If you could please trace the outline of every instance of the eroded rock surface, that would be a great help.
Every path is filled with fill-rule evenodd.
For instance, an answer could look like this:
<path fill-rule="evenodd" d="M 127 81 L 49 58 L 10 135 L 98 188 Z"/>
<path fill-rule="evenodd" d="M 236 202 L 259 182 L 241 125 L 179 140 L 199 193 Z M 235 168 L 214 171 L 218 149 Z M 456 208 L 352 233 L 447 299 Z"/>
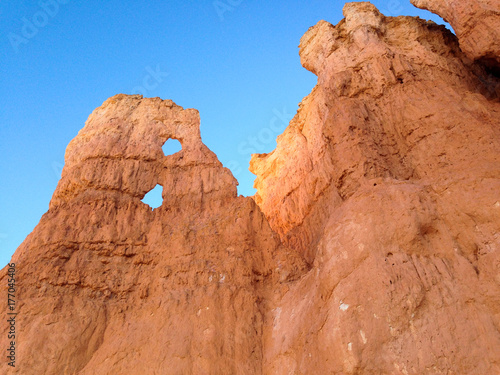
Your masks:
<path fill-rule="evenodd" d="M 474 61 L 463 52 L 456 37 L 442 26 L 409 17 L 386 18 L 370 3 L 349 3 L 344 8 L 345 18 L 336 27 L 323 20 L 306 32 L 300 43 L 301 64 L 318 76 L 318 84 L 304 101 L 272 153 L 255 155 L 251 162 L 258 192 L 254 198 L 237 197 L 236 180 L 201 141 L 198 111 L 177 106 L 172 101 L 123 95 L 113 96 L 91 114 L 85 126 L 67 148 L 65 167 L 47 213 L 11 259 L 17 264 L 19 341 L 15 374 L 422 374 L 500 374 L 500 112 L 498 79 L 481 58 Z M 154 210 L 140 200 L 157 184 L 163 185 L 163 204 Z M 166 157 L 161 147 L 170 137 L 181 141 L 182 151 Z M 6 286 L 6 268 L 0 272 L 1 290 Z M 6 335 L 6 326 L 1 330 L 2 344 Z"/>
<path fill-rule="evenodd" d="M 500 72 L 500 2 L 496 0 L 411 0 L 412 4 L 420 8 L 429 10 L 434 13 L 439 15 L 444 19 L 451 24 L 456 33 L 463 51 L 471 58 L 477 60 L 481 60 L 488 65 L 493 67 L 497 74 Z"/>
<path fill-rule="evenodd" d="M 284 281 L 293 277 L 295 270 L 286 268 L 293 263 L 251 198 L 237 197 L 236 180 L 201 141 L 198 111 L 179 107 L 169 100 L 143 99 L 139 96 L 118 95 L 109 99 L 92 113 L 85 126 L 68 146 L 62 178 L 53 196 L 49 209 L 33 232 L 16 252 L 12 260 L 18 267 L 19 312 L 17 326 L 20 331 L 17 372 L 23 374 L 132 374 L 138 371 L 149 374 L 259 374 L 262 366 L 262 308 L 259 304 L 264 277 Z M 164 186 L 162 206 L 154 210 L 140 200 L 157 184 Z M 163 154 L 161 146 L 169 138 L 179 139 L 183 150 L 168 157 Z M 276 270 L 271 269 L 274 263 L 285 264 Z M 297 268 L 303 267 L 298 259 Z"/>
<path fill-rule="evenodd" d="M 265 368 L 272 374 L 425 374 L 500 374 L 500 111 L 497 79 L 463 54 L 454 35 L 442 26 L 409 17 L 387 18 L 369 3 L 350 3 L 344 7 L 345 20 L 334 26 L 322 20 L 301 39 L 300 52 L 303 65 L 318 76 L 318 84 L 302 103 L 297 114 L 283 134 L 278 137 L 277 148 L 270 154 L 254 155 L 250 169 L 256 174 L 257 202 L 283 242 L 301 252 L 312 266 L 311 270 L 285 292 L 278 292 L 268 311 L 265 331 Z"/>

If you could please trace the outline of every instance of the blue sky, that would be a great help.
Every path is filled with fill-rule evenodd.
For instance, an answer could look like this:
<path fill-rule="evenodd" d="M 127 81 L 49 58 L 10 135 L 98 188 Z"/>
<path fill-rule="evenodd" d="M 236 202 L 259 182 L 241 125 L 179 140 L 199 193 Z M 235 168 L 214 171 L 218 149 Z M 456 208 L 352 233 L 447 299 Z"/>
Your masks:
<path fill-rule="evenodd" d="M 201 115 L 201 130 L 204 143 L 216 153 L 223 164 L 231 169 L 240 183 L 239 192 L 244 195 L 253 195 L 253 175 L 247 170 L 251 152 L 264 153 L 274 149 L 276 136 L 284 129 L 304 96 L 308 95 L 316 82 L 316 77 L 301 67 L 297 48 L 300 38 L 309 27 L 324 19 L 334 24 L 341 20 L 344 2 L 315 0 L 303 1 L 269 2 L 245 0 L 195 1 L 94 1 L 58 0 L 24 1 L 0 2 L 0 83 L 1 108 L 0 113 L 0 268 L 8 263 L 14 251 L 37 224 L 48 205 L 60 177 L 66 146 L 83 126 L 89 114 L 109 97 L 118 93 L 140 93 L 145 96 L 169 99 L 186 108 L 197 108 Z M 415 9 L 408 0 L 372 1 L 386 15 L 416 15 L 443 24 L 441 19 L 428 12 Z"/>

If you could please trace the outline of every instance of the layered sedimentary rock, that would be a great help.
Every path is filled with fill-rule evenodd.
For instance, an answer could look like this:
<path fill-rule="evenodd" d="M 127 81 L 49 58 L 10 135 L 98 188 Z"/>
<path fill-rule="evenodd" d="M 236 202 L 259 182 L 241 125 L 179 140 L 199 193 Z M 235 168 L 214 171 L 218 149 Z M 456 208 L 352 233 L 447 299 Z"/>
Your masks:
<path fill-rule="evenodd" d="M 500 374 L 500 108 L 498 100 L 498 79 L 463 54 L 454 35 L 442 26 L 409 17 L 386 18 L 370 3 L 351 3 L 344 7 L 345 19 L 336 26 L 321 21 L 304 35 L 299 46 L 302 65 L 318 76 L 318 84 L 302 103 L 297 114 L 283 134 L 278 137 L 277 148 L 270 154 L 254 155 L 250 168 L 256 175 L 256 200 L 274 229 L 286 244 L 303 254 L 312 268 L 301 280 L 291 284 L 289 290 L 276 292 L 266 318 L 264 366 L 269 373 L 282 374 L 401 374 Z"/>
<path fill-rule="evenodd" d="M 497 72 L 500 71 L 500 2 L 496 0 L 470 0 L 466 1 L 456 0 L 411 0 L 412 4 L 420 8 L 429 10 L 439 15 L 448 22 L 449 22 L 455 31 L 459 40 L 461 48 L 470 58 L 477 60 L 481 60 L 485 63 L 493 67 Z"/>
<path fill-rule="evenodd" d="M 19 310 L 17 325 L 20 330 L 16 370 L 22 374 L 168 374 L 249 374 L 261 372 L 262 334 L 261 288 L 264 278 L 274 275 L 283 281 L 293 277 L 294 269 L 286 269 L 293 261 L 276 270 L 269 269 L 281 256 L 290 259 L 251 198 L 237 197 L 236 180 L 201 141 L 198 111 L 190 109 L 184 110 L 169 100 L 143 99 L 139 96 L 118 95 L 109 99 L 90 116 L 85 126 L 67 148 L 64 172 L 47 211 L 34 231 L 16 252 L 12 260 L 17 266 Z M 157 184 L 163 185 L 163 205 L 154 210 L 140 200 Z M 169 138 L 179 139 L 183 150 L 167 157 L 162 150 L 162 144 Z"/>
<path fill-rule="evenodd" d="M 487 59 L 472 58 L 455 36 L 442 26 L 409 17 L 385 17 L 370 3 L 349 3 L 344 8 L 345 19 L 335 26 L 323 21 L 308 30 L 300 42 L 301 64 L 318 76 L 318 84 L 304 101 L 272 153 L 253 156 L 251 163 L 258 191 L 254 198 L 237 197 L 236 180 L 201 141 L 198 112 L 175 105 L 172 101 L 123 95 L 113 96 L 91 114 L 85 126 L 67 148 L 64 171 L 46 214 L 11 259 L 17 264 L 19 341 L 15 373 L 29 374 L 500 374 L 500 123 L 499 80 Z M 153 210 L 140 200 L 158 184 L 163 186 L 163 205 Z M 183 151 L 165 156 L 161 147 L 169 138 L 180 140 Z M 6 268 L 0 274 L 2 289 L 6 284 Z"/>

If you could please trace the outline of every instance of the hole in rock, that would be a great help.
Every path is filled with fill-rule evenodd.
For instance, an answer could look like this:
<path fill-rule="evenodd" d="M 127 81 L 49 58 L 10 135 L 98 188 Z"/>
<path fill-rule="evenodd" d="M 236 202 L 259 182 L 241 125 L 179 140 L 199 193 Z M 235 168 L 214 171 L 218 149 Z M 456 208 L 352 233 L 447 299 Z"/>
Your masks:
<path fill-rule="evenodd" d="M 153 209 L 155 209 L 161 206 L 163 202 L 162 194 L 163 188 L 161 185 L 157 184 L 153 189 L 146 194 L 142 200 L 142 202 L 148 205 Z"/>
<path fill-rule="evenodd" d="M 182 150 L 182 146 L 180 142 L 176 139 L 171 138 L 166 141 L 162 147 L 163 153 L 164 151 L 165 156 L 168 156 L 176 153 Z"/>

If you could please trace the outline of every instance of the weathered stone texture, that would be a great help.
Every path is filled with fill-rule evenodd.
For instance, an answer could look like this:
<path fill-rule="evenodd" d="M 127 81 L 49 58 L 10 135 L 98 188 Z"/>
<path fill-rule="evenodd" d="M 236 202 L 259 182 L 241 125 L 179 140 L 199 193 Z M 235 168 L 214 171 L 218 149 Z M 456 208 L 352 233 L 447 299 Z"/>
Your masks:
<path fill-rule="evenodd" d="M 18 268 L 18 366 L 12 373 L 29 374 L 492 374 L 500 373 L 500 125 L 499 80 L 490 62 L 498 58 L 497 38 L 478 51 L 468 48 L 467 35 L 473 35 L 477 23 L 468 22 L 463 32 L 458 27 L 479 3 L 497 5 L 493 2 L 473 2 L 467 6 L 451 1 L 414 1 L 418 6 L 442 9 L 442 15 L 456 27 L 458 38 L 442 26 L 411 17 L 385 17 L 370 3 L 348 3 L 344 8 L 345 19 L 335 26 L 323 21 L 308 30 L 299 43 L 302 65 L 318 76 L 318 82 L 270 153 L 252 156 L 251 165 L 258 191 L 254 198 L 237 196 L 236 180 L 201 141 L 198 111 L 181 108 L 169 100 L 122 95 L 111 97 L 91 114 L 85 126 L 67 148 L 65 167 L 47 213 L 12 257 Z M 163 205 L 154 210 L 140 200 L 157 184 L 163 185 Z M 182 151 L 165 157 L 161 147 L 170 137 L 181 141 Z M 486 24 L 497 32 L 498 12 L 489 11 Z M 6 268 L 0 272 L 1 290 L 6 286 Z M 6 336 L 5 327 L 0 331 L 2 343 Z"/>

